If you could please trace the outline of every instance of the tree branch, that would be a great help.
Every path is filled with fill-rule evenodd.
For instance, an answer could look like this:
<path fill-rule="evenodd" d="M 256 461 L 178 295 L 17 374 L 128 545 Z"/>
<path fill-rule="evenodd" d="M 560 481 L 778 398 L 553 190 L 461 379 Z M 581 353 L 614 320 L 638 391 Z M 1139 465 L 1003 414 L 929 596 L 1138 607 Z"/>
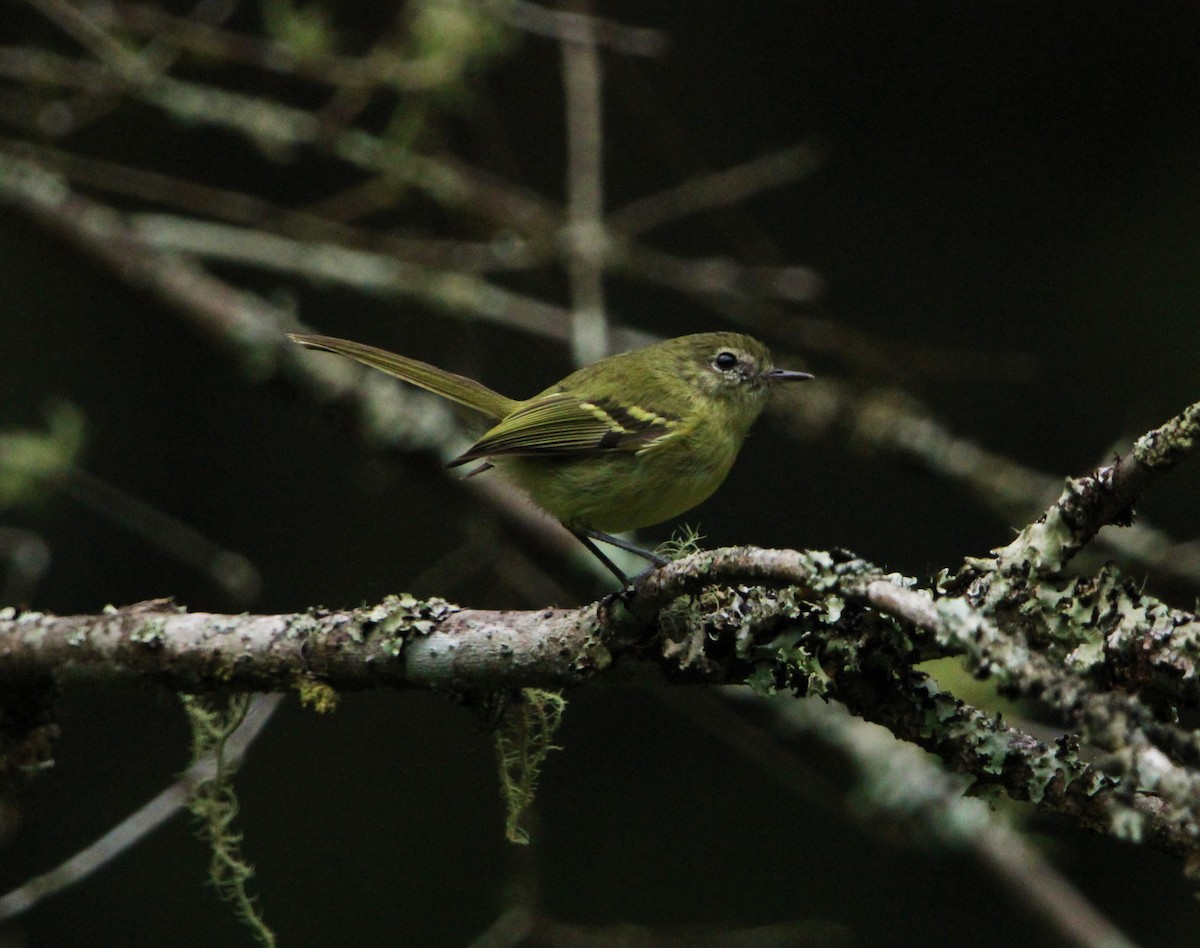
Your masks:
<path fill-rule="evenodd" d="M 582 608 L 510 612 L 463 609 L 443 601 L 394 596 L 369 608 L 271 616 L 190 614 L 160 600 L 90 616 L 60 617 L 0 610 L 0 674 L 12 680 L 27 677 L 147 679 L 181 690 L 281 690 L 319 685 L 342 689 L 387 686 L 434 687 L 461 691 L 580 685 L 593 680 L 748 683 L 761 695 L 785 691 L 835 698 L 855 713 L 936 754 L 979 784 L 1069 816 L 1085 826 L 1121 837 L 1136 833 L 1176 856 L 1194 858 L 1200 813 L 1200 748 L 1187 731 L 1171 724 L 1137 695 L 1112 694 L 1096 684 L 1117 676 L 1057 659 L 1058 641 L 1032 643 L 1022 636 L 1028 615 L 1002 600 L 973 607 L 968 594 L 918 588 L 913 579 L 887 573 L 849 554 L 734 548 L 694 553 L 655 571 L 630 593 Z M 1055 694 L 1081 731 L 1061 737 L 1053 747 L 946 692 L 916 665 L 945 655 L 964 655 L 973 667 L 1016 694 Z M 1180 628 L 1196 618 L 1161 607 L 1157 615 Z M 1079 753 L 1081 741 L 1107 752 L 1098 762 Z M 1058 600 L 1045 592 L 1048 615 Z"/>

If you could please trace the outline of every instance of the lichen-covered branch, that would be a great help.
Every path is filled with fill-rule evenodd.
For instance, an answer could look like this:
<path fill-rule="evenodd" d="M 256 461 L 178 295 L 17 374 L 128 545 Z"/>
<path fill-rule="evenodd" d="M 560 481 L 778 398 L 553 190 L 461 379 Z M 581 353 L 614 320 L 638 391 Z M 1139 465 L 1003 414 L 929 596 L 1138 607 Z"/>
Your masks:
<path fill-rule="evenodd" d="M 92 616 L 58 616 L 0 610 L 0 677 L 51 675 L 59 679 L 152 680 L 181 691 L 204 691 L 222 688 L 279 692 L 313 679 L 342 690 L 386 685 L 472 689 L 574 684 L 610 663 L 611 657 L 597 637 L 595 608 L 509 612 L 461 609 L 443 601 L 397 596 L 376 606 L 344 611 L 317 610 L 293 615 L 225 615 L 190 613 L 165 600 L 154 600 Z"/>
<path fill-rule="evenodd" d="M 1056 570 L 1066 563 L 1107 524 L 1125 525 L 1133 521 L 1132 505 L 1155 478 L 1167 472 L 1200 447 L 1200 402 L 1196 402 L 1164 424 L 1139 438 L 1130 454 L 1083 477 L 1068 479 L 1060 498 L 1039 520 L 1025 528 L 1011 543 L 998 553 L 998 570 L 1008 572 L 1026 567 L 1041 572 Z"/>
<path fill-rule="evenodd" d="M 1083 825 L 1122 837 L 1147 839 L 1163 850 L 1192 860 L 1200 827 L 1200 746 L 1163 709 L 1195 705 L 1195 684 L 1188 672 L 1144 695 L 1109 691 L 1108 680 L 1134 681 L 1120 649 L 1088 648 L 1100 625 L 1115 642 L 1123 625 L 1108 619 L 1104 596 L 1128 596 L 1126 586 L 1096 577 L 1085 592 L 1077 579 L 1054 586 L 1048 578 L 1018 609 L 1006 600 L 976 600 L 971 584 L 923 589 L 911 578 L 890 574 L 846 553 L 734 548 L 690 554 L 650 574 L 635 590 L 583 608 L 509 612 L 463 609 L 442 601 L 393 596 L 376 606 L 340 612 L 320 609 L 297 615 L 237 616 L 190 614 L 160 600 L 91 616 L 61 617 L 0 611 L 0 675 L 9 678 L 141 678 L 182 690 L 270 690 L 391 686 L 432 687 L 462 691 L 581 685 L 593 680 L 746 683 L 763 695 L 782 691 L 835 698 L 855 713 L 936 754 L 977 783 L 1067 815 Z M 1003 690 L 1056 704 L 1072 729 L 1052 746 L 953 696 L 917 667 L 922 661 L 961 654 L 978 673 L 996 678 Z M 1119 613 L 1131 636 L 1139 616 L 1165 628 L 1190 629 L 1196 619 L 1141 598 L 1142 612 Z M 1030 635 L 1031 623 L 1057 616 L 1056 635 Z M 1165 679 L 1169 662 L 1165 646 L 1156 652 Z M 1068 595 L 1084 605 L 1057 614 Z"/>

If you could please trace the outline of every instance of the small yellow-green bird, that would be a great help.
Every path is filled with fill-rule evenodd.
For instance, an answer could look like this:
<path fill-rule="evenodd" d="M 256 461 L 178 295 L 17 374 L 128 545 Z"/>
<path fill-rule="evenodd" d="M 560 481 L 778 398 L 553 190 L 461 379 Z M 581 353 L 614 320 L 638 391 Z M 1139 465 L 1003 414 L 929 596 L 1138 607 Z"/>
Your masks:
<path fill-rule="evenodd" d="M 510 399 L 469 378 L 368 345 L 320 335 L 291 334 L 290 339 L 307 347 L 344 355 L 475 410 L 494 425 L 449 467 L 480 459 L 483 470 L 494 466 L 572 532 L 624 585 L 629 579 L 592 541 L 611 543 L 661 565 L 664 559 L 610 534 L 648 526 L 677 516 L 708 498 L 723 482 L 774 383 L 812 379 L 811 374 L 774 368 L 769 349 L 754 338 L 729 331 L 688 335 L 609 357 L 580 369 L 530 399 Z"/>

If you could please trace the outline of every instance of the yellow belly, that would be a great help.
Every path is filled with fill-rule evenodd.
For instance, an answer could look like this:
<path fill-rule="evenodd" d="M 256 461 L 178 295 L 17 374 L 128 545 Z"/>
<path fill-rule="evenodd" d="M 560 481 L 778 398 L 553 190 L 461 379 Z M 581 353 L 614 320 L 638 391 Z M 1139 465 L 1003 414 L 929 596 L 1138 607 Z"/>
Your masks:
<path fill-rule="evenodd" d="M 591 528 L 602 532 L 617 533 L 658 523 L 682 514 L 710 496 L 724 480 L 732 464 L 736 451 L 717 457 L 688 450 L 685 446 L 672 445 L 638 454 L 624 451 L 590 455 L 584 458 L 516 457 L 494 458 L 495 464 L 504 474 L 529 493 L 534 501 L 570 528 Z"/>

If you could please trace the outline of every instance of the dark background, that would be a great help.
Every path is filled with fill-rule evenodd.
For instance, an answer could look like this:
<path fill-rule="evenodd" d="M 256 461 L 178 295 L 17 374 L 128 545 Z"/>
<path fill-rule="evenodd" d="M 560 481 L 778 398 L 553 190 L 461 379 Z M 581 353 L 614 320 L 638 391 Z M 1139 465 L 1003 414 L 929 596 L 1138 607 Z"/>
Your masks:
<path fill-rule="evenodd" d="M 604 3 L 606 17 L 663 30 L 672 45 L 658 61 L 606 59 L 606 182 L 609 208 L 685 179 L 684 169 L 720 169 L 817 135 L 828 159 L 812 178 L 749 200 L 734 217 L 702 214 L 651 236 L 680 253 L 743 255 L 737 229 L 748 221 L 773 244 L 776 260 L 814 267 L 827 287 L 819 302 L 796 313 L 888 339 L 986 355 L 977 374 L 865 371 L 851 359 L 808 358 L 812 371 L 864 384 L 902 380 L 955 431 L 1056 477 L 1081 472 L 1200 396 L 1196 299 L 1200 237 L 1200 14 L 1192 4 L 972 3 L 748 4 Z M 399 590 L 442 595 L 470 606 L 529 606 L 482 569 L 422 586 L 421 572 L 467 542 L 483 513 L 427 458 L 380 457 L 359 442 L 346 417 L 316 407 L 283 381 L 251 377 L 169 311 L 4 207 L 0 224 L 0 428 L 39 426 L 45 400 L 66 397 L 87 414 L 86 469 L 251 558 L 265 579 L 253 612 L 354 605 Z M 560 744 L 544 774 L 535 847 L 545 910 L 565 921 L 740 926 L 818 917 L 848 924 L 862 944 L 1057 944 L 969 858 L 901 845 L 848 819 L 837 798 L 813 808 L 647 694 L 600 688 L 572 696 Z M 247 854 L 260 871 L 253 885 L 283 944 L 466 945 L 503 907 L 515 855 L 505 843 L 490 743 L 476 718 L 440 695 L 350 694 L 330 717 L 287 706 L 253 750 L 239 782 Z M 688 516 L 713 544 L 842 548 L 919 577 L 1006 542 L 1014 526 L 919 467 L 852 451 L 833 438 L 798 443 L 765 421 L 719 495 Z M 173 698 L 151 688 L 75 687 L 64 690 L 58 764 L 25 795 L 21 829 L 6 846 L 3 885 L 48 869 L 140 805 L 186 764 L 187 730 Z M 13 926 L 12 945 L 223 945 L 249 942 L 204 882 L 208 854 L 181 816 L 103 871 Z M 291 294 L 306 324 L 470 371 L 516 397 L 533 393 L 571 368 L 561 346 L 428 311 L 225 267 L 221 275 L 262 292 Z M 195 611 L 230 609 L 210 583 L 63 495 L 3 517 L 42 536 L 54 558 L 31 606 L 73 613 L 170 594 Z M 561 201 L 564 155 L 559 57 L 552 42 L 528 38 L 484 77 L 444 132 L 468 159 Z M 1175 861 L 1031 816 L 1060 868 L 1141 945 L 1183 945 L 1200 925 L 1200 910 Z M 134 107 L 86 130 L 80 149 L 297 203 L 338 186 L 317 162 L 273 163 L 217 133 L 150 120 Z M 688 299 L 618 277 L 608 286 L 615 319 L 663 335 L 726 327 Z M 1198 535 L 1200 481 L 1194 464 L 1157 487 L 1141 512 L 1182 540 Z M 562 274 L 545 270 L 512 279 L 520 290 L 565 303 Z M 556 576 L 578 603 L 596 589 L 563 566 Z M 1033 371 L 1013 374 L 1004 353 L 1027 353 Z M 437 211 L 415 208 L 413 227 L 431 227 Z M 346 22 L 348 43 L 370 26 Z"/>

